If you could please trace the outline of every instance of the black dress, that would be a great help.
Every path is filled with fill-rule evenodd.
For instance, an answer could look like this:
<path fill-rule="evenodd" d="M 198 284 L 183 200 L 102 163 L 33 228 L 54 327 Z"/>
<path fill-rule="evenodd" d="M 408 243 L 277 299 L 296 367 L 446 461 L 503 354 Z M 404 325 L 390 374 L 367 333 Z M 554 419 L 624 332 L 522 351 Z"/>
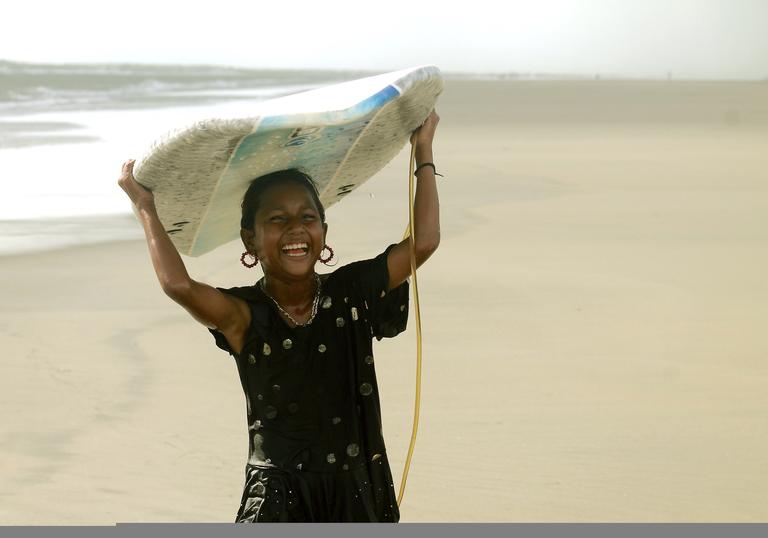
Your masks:
<path fill-rule="evenodd" d="M 245 468 L 245 486 L 235 522 L 344 522 L 348 521 L 398 522 L 400 516 L 382 431 L 381 410 L 374 365 L 372 338 L 394 337 L 405 329 L 408 315 L 409 281 L 388 292 L 387 254 L 394 244 L 374 258 L 350 263 L 321 276 L 321 296 L 316 316 L 309 326 L 291 328 L 280 316 L 273 302 L 258 285 L 217 289 L 243 298 L 250 306 L 252 319 L 241 354 L 234 353 L 223 334 L 210 328 L 217 345 L 235 358 L 246 400 L 249 437 L 249 458 Z"/>

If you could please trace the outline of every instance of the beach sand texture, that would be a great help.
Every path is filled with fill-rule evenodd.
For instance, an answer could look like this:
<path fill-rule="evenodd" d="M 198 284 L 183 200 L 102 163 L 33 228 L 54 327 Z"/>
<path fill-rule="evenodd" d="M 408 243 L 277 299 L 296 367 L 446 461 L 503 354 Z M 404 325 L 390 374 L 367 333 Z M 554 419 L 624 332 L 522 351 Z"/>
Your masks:
<path fill-rule="evenodd" d="M 449 81 L 437 106 L 441 119 L 434 146 L 441 203 L 442 244 L 418 274 L 422 310 L 424 357 L 420 427 L 401 512 L 403 522 L 752 522 L 768 520 L 768 246 L 768 84 L 755 82 L 531 81 Z M 208 331 L 160 291 L 144 241 L 124 241 L 0 258 L 0 342 L 4 370 L 0 380 L 0 525 L 89 525 L 122 522 L 232 522 L 239 505 L 247 447 L 244 398 L 233 359 L 216 347 Z M 328 212 L 329 242 L 343 263 L 375 255 L 401 238 L 407 222 L 407 147 L 383 171 Z M 374 344 L 388 451 L 398 490 L 411 431 L 415 368 L 415 319 L 413 303 L 407 333 Z M 201 258 L 183 258 L 193 278 L 218 286 L 247 285 L 262 275 L 239 264 L 242 245 L 234 241 Z M 116 188 L 121 162 L 115 162 L 114 177 L 103 178 Z"/>

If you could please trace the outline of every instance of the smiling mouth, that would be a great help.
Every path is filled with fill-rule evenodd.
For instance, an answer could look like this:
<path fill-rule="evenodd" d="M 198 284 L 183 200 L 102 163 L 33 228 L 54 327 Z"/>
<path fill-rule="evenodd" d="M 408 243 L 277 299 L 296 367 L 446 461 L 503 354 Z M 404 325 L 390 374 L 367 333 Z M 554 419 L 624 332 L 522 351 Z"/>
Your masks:
<path fill-rule="evenodd" d="M 308 253 L 309 249 L 308 244 L 304 242 L 301 242 L 284 245 L 281 251 L 290 257 L 300 257 L 304 256 Z"/>

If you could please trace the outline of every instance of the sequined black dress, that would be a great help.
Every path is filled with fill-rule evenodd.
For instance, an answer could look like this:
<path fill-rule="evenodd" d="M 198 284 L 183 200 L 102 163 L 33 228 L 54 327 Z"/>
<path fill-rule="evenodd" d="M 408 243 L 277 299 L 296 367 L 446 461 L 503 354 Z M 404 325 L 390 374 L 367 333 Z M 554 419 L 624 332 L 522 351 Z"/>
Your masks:
<path fill-rule="evenodd" d="M 251 308 L 252 318 L 241 354 L 234 354 L 222 332 L 210 328 L 217 345 L 235 358 L 246 400 L 249 437 L 249 458 L 245 468 L 245 487 L 235 522 L 298 521 L 349 521 L 398 522 L 400 517 L 382 431 L 381 410 L 374 365 L 372 338 L 394 337 L 405 329 L 408 315 L 409 281 L 388 292 L 387 255 L 393 244 L 378 256 L 339 267 L 323 278 L 318 314 L 309 326 L 292 328 L 281 318 L 275 306 L 258 285 L 217 289 L 244 298 Z"/>

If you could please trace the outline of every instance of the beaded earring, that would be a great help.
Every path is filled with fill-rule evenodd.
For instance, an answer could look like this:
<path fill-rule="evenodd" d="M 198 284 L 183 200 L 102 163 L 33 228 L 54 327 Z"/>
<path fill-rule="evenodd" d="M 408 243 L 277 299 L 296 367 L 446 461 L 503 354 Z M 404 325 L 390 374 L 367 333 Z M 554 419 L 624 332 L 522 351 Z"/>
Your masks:
<path fill-rule="evenodd" d="M 247 251 L 245 251 L 241 256 L 240 261 L 241 259 L 241 262 L 245 267 L 250 268 L 254 267 L 258 262 L 258 258 L 253 254 Z M 246 263 L 245 259 L 246 255 L 247 255 L 253 256 L 254 260 L 251 264 L 247 263 Z"/>
<path fill-rule="evenodd" d="M 333 249 L 326 244 L 325 246 L 324 244 L 323 250 L 328 249 L 330 253 L 327 258 L 323 258 L 322 256 L 322 252 L 321 250 L 321 255 L 319 259 L 320 262 L 326 265 L 329 265 L 329 261 L 334 257 L 334 254 Z"/>

